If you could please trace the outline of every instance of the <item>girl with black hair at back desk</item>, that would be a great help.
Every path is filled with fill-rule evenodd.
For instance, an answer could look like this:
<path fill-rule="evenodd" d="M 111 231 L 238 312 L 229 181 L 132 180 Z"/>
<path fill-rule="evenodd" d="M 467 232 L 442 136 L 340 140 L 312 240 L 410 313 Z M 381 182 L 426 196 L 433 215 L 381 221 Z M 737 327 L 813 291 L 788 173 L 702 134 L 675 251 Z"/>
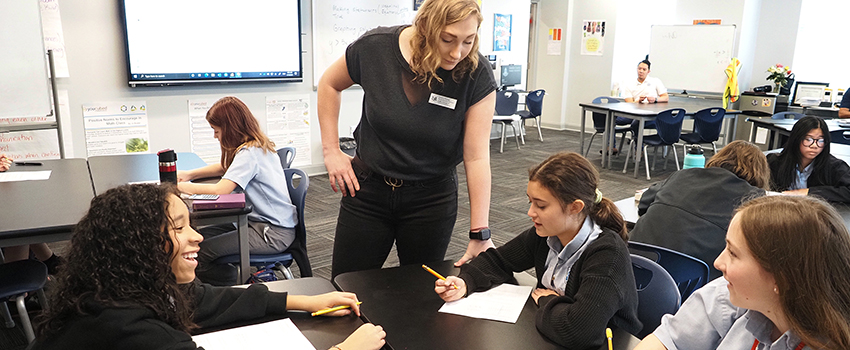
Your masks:
<path fill-rule="evenodd" d="M 532 295 L 539 308 L 536 314 L 536 327 L 545 336 L 556 343 L 569 349 L 597 349 L 604 344 L 606 327 L 618 328 L 633 334 L 641 330 L 641 323 L 637 317 L 638 299 L 630 256 L 626 242 L 628 238 L 623 218 L 613 202 L 603 197 L 598 188 L 598 173 L 590 162 L 576 153 L 557 153 L 530 170 L 527 192 L 530 204 L 528 214 L 535 225 L 500 247 L 488 249 L 462 267 L 458 277 L 448 276 L 445 281 L 436 279 L 435 290 L 446 302 L 457 300 L 472 293 L 487 290 L 499 284 L 513 280 L 513 273 L 535 268 L 538 284 Z"/>
<path fill-rule="evenodd" d="M 360 312 L 354 293 L 333 292 L 315 296 L 300 296 L 269 292 L 265 285 L 255 284 L 246 288 L 215 287 L 195 281 L 196 257 L 203 237 L 190 226 L 188 209 L 173 186 L 144 185 L 127 185 L 112 189 L 94 198 L 87 213 L 75 227 L 66 269 L 59 271 L 58 284 L 50 297 L 50 306 L 37 326 L 37 337 L 32 349 L 121 349 L 125 350 L 180 349 L 197 349 L 189 333 L 199 327 L 214 327 L 276 314 L 284 315 L 289 310 L 315 311 L 339 305 L 347 305 L 351 308 L 332 312 L 328 316 L 341 316 Z M 377 349 L 383 347 L 385 334 L 380 326 L 365 323 L 334 350 Z"/>
<path fill-rule="evenodd" d="M 816 117 L 807 116 L 798 120 L 794 125 L 782 151 L 778 154 L 771 154 L 766 157 L 771 171 L 771 190 L 793 195 L 815 195 L 832 202 L 850 203 L 850 165 L 830 154 L 830 134 L 828 126 L 824 120 Z"/>

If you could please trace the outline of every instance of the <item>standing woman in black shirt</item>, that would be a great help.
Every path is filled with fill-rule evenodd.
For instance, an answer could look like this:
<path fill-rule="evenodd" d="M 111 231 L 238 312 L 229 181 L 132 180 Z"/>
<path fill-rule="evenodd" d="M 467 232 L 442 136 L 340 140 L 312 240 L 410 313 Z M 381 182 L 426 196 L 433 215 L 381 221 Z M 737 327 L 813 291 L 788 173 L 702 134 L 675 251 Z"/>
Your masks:
<path fill-rule="evenodd" d="M 367 32 L 347 48 L 345 54 L 325 71 L 318 85 L 318 109 L 325 163 L 333 190 L 343 192 L 334 245 L 332 274 L 382 267 L 395 242 L 401 264 L 413 264 L 444 259 L 457 215 L 457 180 L 456 167 L 462 160 L 465 166 L 470 202 L 470 240 L 465 254 L 456 264 L 461 264 L 493 245 L 489 237 L 488 221 L 490 194 L 489 137 L 495 102 L 495 79 L 485 58 L 478 52 L 479 38 L 477 33 L 483 18 L 475 0 L 427 0 L 419 10 L 412 26 L 380 27 Z M 337 144 L 341 91 L 359 83 L 364 93 L 360 123 L 354 133 L 358 148 L 353 159 L 342 152 Z"/>

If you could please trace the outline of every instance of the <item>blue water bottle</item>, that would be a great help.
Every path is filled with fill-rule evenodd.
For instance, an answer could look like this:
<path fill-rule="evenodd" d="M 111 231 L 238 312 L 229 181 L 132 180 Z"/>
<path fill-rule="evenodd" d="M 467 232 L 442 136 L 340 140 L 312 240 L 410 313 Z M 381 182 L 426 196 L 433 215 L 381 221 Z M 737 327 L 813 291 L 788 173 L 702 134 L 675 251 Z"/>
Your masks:
<path fill-rule="evenodd" d="M 684 158 L 684 162 L 683 169 L 696 168 L 704 168 L 705 164 L 704 152 L 701 146 L 697 145 L 691 145 L 689 148 L 687 153 Z"/>

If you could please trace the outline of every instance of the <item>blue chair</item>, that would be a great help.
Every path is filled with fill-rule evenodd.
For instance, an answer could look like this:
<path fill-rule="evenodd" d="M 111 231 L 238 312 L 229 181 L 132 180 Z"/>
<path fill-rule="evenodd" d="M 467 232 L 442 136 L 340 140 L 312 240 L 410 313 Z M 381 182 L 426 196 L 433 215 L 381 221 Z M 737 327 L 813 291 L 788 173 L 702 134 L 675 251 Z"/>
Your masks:
<path fill-rule="evenodd" d="M 660 325 L 662 316 L 666 314 L 674 314 L 679 308 L 681 301 L 680 295 L 675 283 L 667 271 L 656 263 L 640 255 L 631 254 L 631 258 L 638 295 L 638 319 L 643 323 L 643 329 L 636 336 L 641 339 L 650 334 Z"/>
<path fill-rule="evenodd" d="M 721 108 L 707 108 L 694 113 L 694 132 L 680 135 L 680 140 L 684 141 L 683 148 L 683 154 L 686 153 L 685 148 L 685 144 L 700 144 L 711 143 L 715 154 L 717 153 L 716 142 L 719 138 L 725 114 L 725 109 Z"/>
<path fill-rule="evenodd" d="M 286 181 L 290 196 L 297 210 L 298 223 L 295 228 L 295 239 L 289 247 L 282 253 L 265 255 L 255 254 L 251 254 L 249 258 L 250 265 L 259 268 L 274 264 L 281 269 L 286 279 L 294 279 L 290 267 L 294 260 L 298 265 L 301 277 L 312 277 L 312 270 L 307 253 L 306 244 L 306 230 L 304 222 L 304 211 L 307 191 L 309 184 L 309 178 L 304 171 L 294 168 L 288 168 L 284 170 Z M 229 263 L 236 265 L 239 269 L 239 254 L 219 257 L 212 263 L 219 264 Z M 300 176 L 300 181 L 297 187 L 294 184 L 294 175 Z"/>
<path fill-rule="evenodd" d="M 657 134 L 643 137 L 643 150 L 646 169 L 647 180 L 650 180 L 649 165 L 647 150 L 648 146 L 654 146 L 656 155 L 659 146 L 665 146 L 665 155 L 667 146 L 673 146 L 678 142 L 681 132 L 682 123 L 686 114 L 686 110 L 679 108 L 673 108 L 658 113 L 656 120 L 655 118 Z M 633 144 L 637 138 L 636 137 L 631 140 L 624 167 L 623 173 L 626 173 L 629 162 L 630 155 L 633 148 Z M 672 147 L 678 171 L 679 167 L 678 158 L 675 147 Z M 655 165 L 655 154 L 653 160 L 653 170 Z M 665 158 L 665 170 L 666 168 L 666 155 Z"/>
<path fill-rule="evenodd" d="M 40 302 L 43 308 L 47 307 L 45 294 L 42 289 L 47 280 L 48 273 L 46 266 L 42 262 L 33 260 L 20 260 L 0 265 L 0 300 L 3 304 L 4 317 L 6 328 L 13 328 L 15 324 L 10 315 L 6 306 L 6 300 L 15 300 L 17 309 L 26 338 L 31 343 L 35 337 L 25 304 L 25 298 L 28 292 L 36 291 Z"/>
<path fill-rule="evenodd" d="M 592 135 L 587 148 L 584 153 L 585 158 L 589 153 L 593 140 L 596 135 L 603 134 L 605 130 L 605 121 L 606 115 L 601 113 L 592 113 L 592 117 L 595 133 Z M 621 150 L 626 137 L 626 133 L 631 132 L 630 126 L 625 126 L 621 127 L 615 127 L 614 134 L 621 133 L 622 137 L 619 148 Z M 601 96 L 594 99 L 592 103 L 596 104 L 611 103 L 620 103 L 618 99 L 606 96 Z"/>
<path fill-rule="evenodd" d="M 835 143 L 841 144 L 850 145 L 850 136 L 846 133 L 850 132 L 850 129 L 841 129 L 835 130 L 830 131 L 830 142 Z"/>
<path fill-rule="evenodd" d="M 518 100 L 519 96 L 516 92 L 505 90 L 496 92 L 496 97 L 495 114 L 492 123 L 501 124 L 500 153 L 503 153 L 503 148 L 505 141 L 505 135 L 507 124 L 512 127 L 516 141 L 517 149 L 520 149 L 520 144 L 519 135 L 516 127 L 516 123 L 520 122 L 521 118 L 517 113 Z"/>
<path fill-rule="evenodd" d="M 677 285 L 682 301 L 686 300 L 693 292 L 707 283 L 709 278 L 709 266 L 701 260 L 686 254 L 682 253 L 666 248 L 644 243 L 629 241 L 629 249 L 632 254 L 640 255 L 653 261 L 663 267 L 670 275 Z"/>
<path fill-rule="evenodd" d="M 278 148 L 277 152 L 279 156 L 281 164 L 284 169 L 290 168 L 291 165 L 294 160 L 296 153 L 296 148 L 287 146 L 287 147 Z"/>
<path fill-rule="evenodd" d="M 797 120 L 803 117 L 805 115 L 801 113 L 791 112 L 786 112 L 788 111 L 784 112 L 780 112 L 773 115 L 772 115 L 771 119 L 792 119 Z"/>
<path fill-rule="evenodd" d="M 535 119 L 538 135 L 541 142 L 543 141 L 540 123 L 540 117 L 542 113 L 542 101 L 546 91 L 542 89 L 539 89 L 529 92 L 526 96 L 525 102 L 526 110 L 517 111 L 516 114 L 520 115 L 523 127 L 525 126 L 525 120 L 530 119 Z M 525 144 L 523 135 L 521 133 L 520 137 L 523 145 Z"/>

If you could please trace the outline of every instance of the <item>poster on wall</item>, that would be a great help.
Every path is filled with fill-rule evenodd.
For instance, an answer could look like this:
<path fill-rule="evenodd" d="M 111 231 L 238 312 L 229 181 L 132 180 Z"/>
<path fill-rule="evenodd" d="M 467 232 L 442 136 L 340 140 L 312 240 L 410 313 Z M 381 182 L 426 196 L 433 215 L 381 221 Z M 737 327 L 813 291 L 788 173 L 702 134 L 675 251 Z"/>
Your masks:
<path fill-rule="evenodd" d="M 125 101 L 82 105 L 86 141 L 87 157 L 105 155 L 114 155 L 132 153 L 149 153 L 149 142 L 148 121 L 145 101 Z"/>
<path fill-rule="evenodd" d="M 191 151 L 197 155 L 208 164 L 216 164 L 220 163 L 221 150 L 219 142 L 214 137 L 214 133 L 212 128 L 206 120 L 206 113 L 218 99 L 189 99 L 188 104 L 189 125 L 191 144 Z"/>
<path fill-rule="evenodd" d="M 493 51 L 510 51 L 511 47 L 511 35 L 512 15 L 494 14 L 494 23 L 493 34 L 494 42 Z"/>
<path fill-rule="evenodd" d="M 581 55 L 590 55 L 601 56 L 603 53 L 605 30 L 605 21 L 587 20 L 583 22 L 581 46 Z"/>
<path fill-rule="evenodd" d="M 311 149 L 310 110 L 310 95 L 306 94 L 300 95 L 272 96 L 266 96 L 266 111 L 268 135 L 278 149 L 282 147 L 294 147 L 296 151 L 292 166 L 312 165 Z"/>
<path fill-rule="evenodd" d="M 547 55 L 560 55 L 562 48 L 562 38 L 561 40 L 562 32 L 562 28 L 550 28 L 549 32 L 547 44 Z"/>

